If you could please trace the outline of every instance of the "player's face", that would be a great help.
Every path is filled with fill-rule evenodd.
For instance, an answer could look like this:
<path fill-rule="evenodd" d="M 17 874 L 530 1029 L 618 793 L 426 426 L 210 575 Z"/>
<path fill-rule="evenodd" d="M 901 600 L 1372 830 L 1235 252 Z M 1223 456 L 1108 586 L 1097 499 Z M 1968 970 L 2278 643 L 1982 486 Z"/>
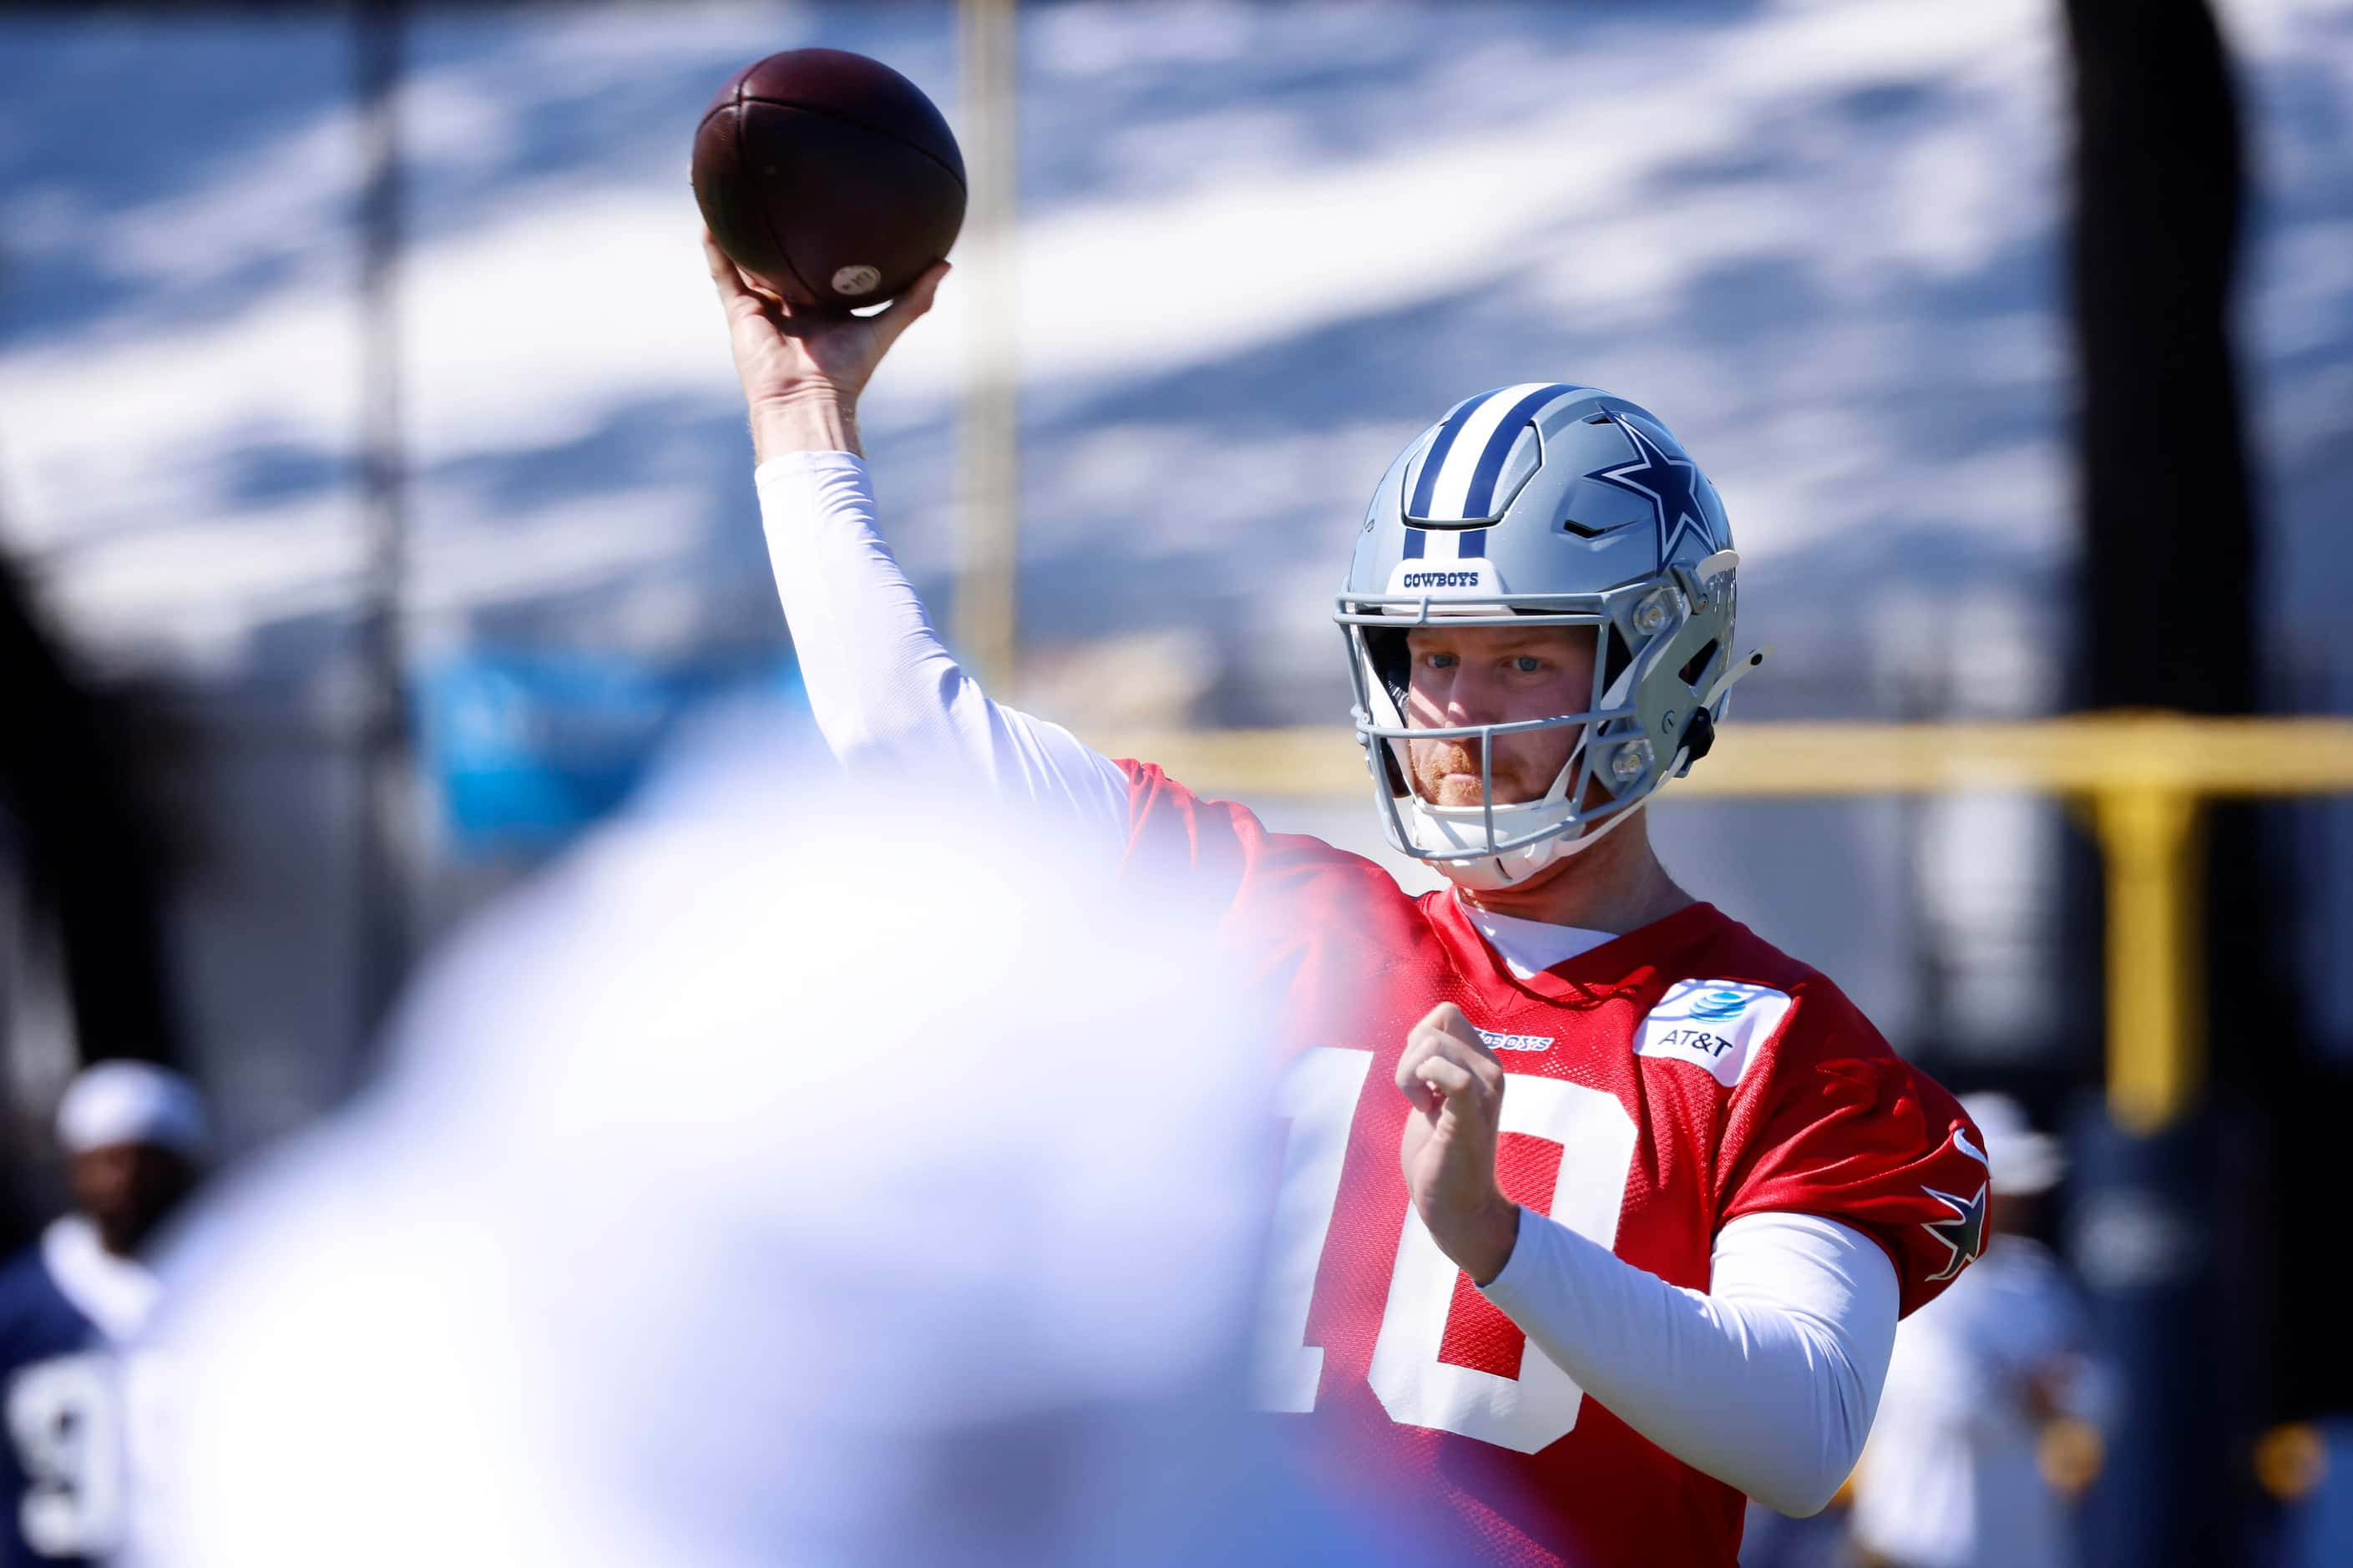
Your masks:
<path fill-rule="evenodd" d="M 1585 710 L 1590 703 L 1595 637 L 1591 628 L 1555 626 L 1433 627 L 1416 627 L 1406 635 L 1410 659 L 1407 721 L 1410 728 L 1456 727 L 1543 718 Z M 1492 767 L 1497 805 L 1537 799 L 1547 790 L 1566 764 L 1582 727 L 1567 726 L 1498 737 Z M 1482 759 L 1475 737 L 1409 741 L 1408 750 L 1414 789 L 1428 803 L 1443 806 L 1482 805 Z"/>
<path fill-rule="evenodd" d="M 134 1247 L 171 1213 L 194 1184 L 195 1172 L 185 1160 L 169 1150 L 144 1144 L 111 1144 L 70 1155 L 67 1171 L 78 1207 L 94 1222 L 111 1247 L 120 1251 Z"/>

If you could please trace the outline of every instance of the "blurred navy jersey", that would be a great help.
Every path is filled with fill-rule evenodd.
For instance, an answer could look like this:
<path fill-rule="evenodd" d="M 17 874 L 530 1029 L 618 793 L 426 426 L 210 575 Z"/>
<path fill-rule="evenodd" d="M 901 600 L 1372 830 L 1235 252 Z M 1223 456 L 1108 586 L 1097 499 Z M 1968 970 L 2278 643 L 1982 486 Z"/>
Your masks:
<path fill-rule="evenodd" d="M 0 1421 L 6 1441 L 0 1444 L 0 1565 L 84 1563 L 109 1550 L 120 1537 L 121 1476 L 118 1358 L 94 1312 L 105 1315 L 60 1266 L 58 1227 L 0 1268 Z"/>

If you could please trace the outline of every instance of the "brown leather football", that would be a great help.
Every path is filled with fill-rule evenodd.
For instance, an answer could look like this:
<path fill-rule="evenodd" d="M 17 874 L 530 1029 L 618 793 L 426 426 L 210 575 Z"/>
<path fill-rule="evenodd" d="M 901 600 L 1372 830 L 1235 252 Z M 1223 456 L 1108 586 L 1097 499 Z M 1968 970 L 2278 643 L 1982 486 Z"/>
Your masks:
<path fill-rule="evenodd" d="M 748 275 L 797 307 L 845 310 L 890 300 L 945 255 L 958 234 L 967 204 L 962 153 L 942 114 L 915 84 L 879 61 L 851 52 L 813 47 L 774 54 L 741 70 L 721 89 L 697 128 L 692 156 L 692 183 L 703 217 L 723 248 Z"/>

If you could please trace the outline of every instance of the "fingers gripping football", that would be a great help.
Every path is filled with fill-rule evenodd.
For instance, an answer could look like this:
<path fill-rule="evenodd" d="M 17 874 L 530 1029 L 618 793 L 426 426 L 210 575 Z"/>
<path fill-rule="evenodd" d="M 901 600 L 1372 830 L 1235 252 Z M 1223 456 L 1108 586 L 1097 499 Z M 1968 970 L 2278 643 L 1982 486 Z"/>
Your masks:
<path fill-rule="evenodd" d="M 794 310 L 785 301 L 754 289 L 707 231 L 702 242 L 710 275 L 729 324 L 731 345 L 760 457 L 792 449 L 857 449 L 854 419 L 857 402 L 882 357 L 913 321 L 929 311 L 948 267 L 937 262 L 880 313 L 865 317 Z"/>
<path fill-rule="evenodd" d="M 1441 1003 L 1410 1030 L 1395 1080 L 1417 1113 L 1408 1116 L 1399 1152 L 1409 1194 L 1434 1241 L 1477 1281 L 1483 1284 L 1500 1271 L 1517 1236 L 1518 1210 L 1501 1192 L 1495 1177 L 1495 1160 L 1505 1075 L 1499 1060 L 1457 1006 Z"/>

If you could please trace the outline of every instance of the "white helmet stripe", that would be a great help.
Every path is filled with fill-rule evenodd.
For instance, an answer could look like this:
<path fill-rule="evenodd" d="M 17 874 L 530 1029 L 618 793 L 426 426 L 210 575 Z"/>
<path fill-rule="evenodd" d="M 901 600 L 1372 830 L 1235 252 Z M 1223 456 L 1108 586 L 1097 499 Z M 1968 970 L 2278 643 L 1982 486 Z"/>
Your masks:
<path fill-rule="evenodd" d="M 1547 384 L 1521 384 L 1489 393 L 1462 423 L 1447 448 L 1434 484 L 1430 488 L 1430 500 L 1426 515 L 1434 518 L 1462 518 L 1462 506 L 1490 440 L 1504 419 L 1529 394 L 1544 390 Z M 1441 456 L 1433 450 L 1431 459 Z"/>
<path fill-rule="evenodd" d="M 1519 427 L 1559 395 L 1579 390 L 1567 384 L 1519 384 L 1487 394 L 1455 427 L 1442 447 L 1434 441 L 1424 464 L 1438 464 L 1434 482 L 1426 470 L 1419 491 L 1429 499 L 1419 515 L 1438 520 L 1463 520 L 1491 516 L 1495 475 Z"/>

